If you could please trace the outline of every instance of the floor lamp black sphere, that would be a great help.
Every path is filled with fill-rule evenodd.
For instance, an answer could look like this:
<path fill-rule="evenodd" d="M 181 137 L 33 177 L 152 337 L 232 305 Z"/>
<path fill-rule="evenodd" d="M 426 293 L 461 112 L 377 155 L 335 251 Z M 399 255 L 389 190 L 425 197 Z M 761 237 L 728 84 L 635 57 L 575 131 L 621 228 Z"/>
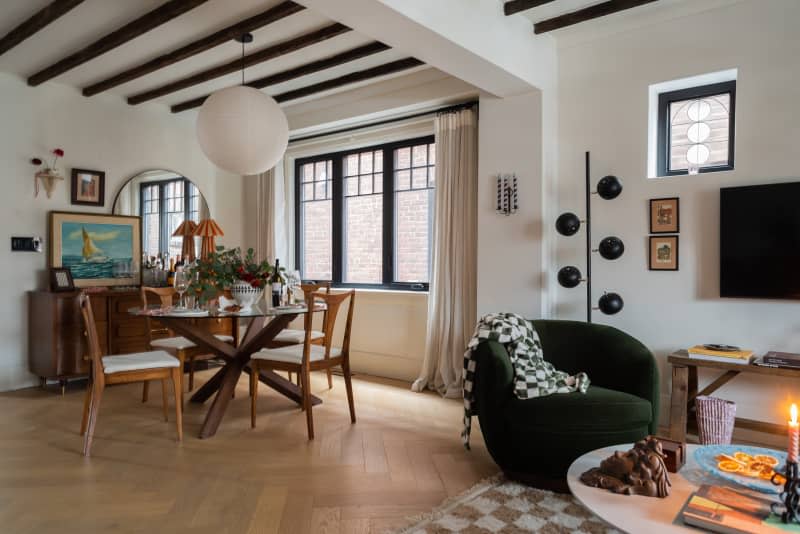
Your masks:
<path fill-rule="evenodd" d="M 586 215 L 583 221 L 575 214 L 571 212 L 562 213 L 556 220 L 555 226 L 559 234 L 569 237 L 577 234 L 583 224 L 585 228 L 586 240 L 586 278 L 582 277 L 581 271 L 576 266 L 566 266 L 559 270 L 557 276 L 558 282 L 562 287 L 569 288 L 577 287 L 581 282 L 586 282 L 587 304 L 587 322 L 592 323 L 592 273 L 591 269 L 592 253 L 597 252 L 606 260 L 616 260 L 624 254 L 624 244 L 621 239 L 615 236 L 608 236 L 601 240 L 597 249 L 591 249 L 591 203 L 590 176 L 590 154 L 587 150 L 585 157 L 585 195 Z M 605 200 L 612 200 L 619 196 L 623 189 L 622 184 L 616 176 L 608 175 L 598 181 L 596 193 L 599 197 Z M 602 294 L 598 302 L 597 309 L 608 315 L 613 315 L 622 310 L 624 303 L 620 295 L 613 292 Z"/>

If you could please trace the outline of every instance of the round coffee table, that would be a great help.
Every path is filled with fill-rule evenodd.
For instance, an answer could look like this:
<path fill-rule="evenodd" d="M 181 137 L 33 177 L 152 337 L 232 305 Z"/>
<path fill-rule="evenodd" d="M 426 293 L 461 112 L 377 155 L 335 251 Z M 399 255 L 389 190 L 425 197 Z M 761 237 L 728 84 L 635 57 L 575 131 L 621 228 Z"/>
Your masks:
<path fill-rule="evenodd" d="M 681 509 L 691 493 L 697 490 L 698 486 L 688 481 L 680 473 L 669 473 L 671 484 L 670 496 L 663 498 L 620 495 L 598 488 L 589 487 L 580 482 L 579 478 L 582 473 L 594 467 L 598 467 L 601 461 L 611 455 L 617 450 L 628 451 L 634 444 L 624 444 L 599 449 L 585 454 L 574 461 L 568 470 L 567 481 L 572 494 L 589 510 L 614 527 L 628 533 L 657 533 L 661 534 L 699 532 L 695 528 L 684 526 L 680 520 L 675 521 Z M 681 470 L 697 468 L 693 458 L 696 445 L 687 445 L 687 463 Z"/>

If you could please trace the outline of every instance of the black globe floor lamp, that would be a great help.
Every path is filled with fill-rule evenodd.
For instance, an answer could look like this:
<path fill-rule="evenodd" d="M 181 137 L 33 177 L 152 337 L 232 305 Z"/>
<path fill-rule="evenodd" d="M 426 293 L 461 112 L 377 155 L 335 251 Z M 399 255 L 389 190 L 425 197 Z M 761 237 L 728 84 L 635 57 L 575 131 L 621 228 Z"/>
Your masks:
<path fill-rule="evenodd" d="M 586 243 L 586 274 L 585 279 L 578 267 L 570 265 L 559 269 L 557 277 L 558 283 L 564 288 L 575 288 L 581 283 L 586 283 L 587 307 L 587 322 L 592 323 L 592 300 L 592 253 L 597 252 L 606 260 L 616 260 L 624 254 L 624 244 L 620 238 L 613 236 L 606 237 L 601 240 L 597 249 L 592 249 L 591 232 L 591 195 L 596 194 L 605 200 L 615 199 L 622 191 L 622 184 L 618 178 L 611 175 L 603 177 L 598 183 L 596 193 L 591 193 L 590 180 L 590 154 L 587 150 L 585 157 L 585 218 L 583 222 L 575 213 L 565 212 L 556 219 L 555 226 L 559 234 L 566 236 L 572 236 L 578 233 L 583 223 L 585 227 Z M 608 315 L 613 315 L 622 310 L 624 303 L 620 295 L 614 292 L 605 292 L 598 301 L 597 309 Z"/>

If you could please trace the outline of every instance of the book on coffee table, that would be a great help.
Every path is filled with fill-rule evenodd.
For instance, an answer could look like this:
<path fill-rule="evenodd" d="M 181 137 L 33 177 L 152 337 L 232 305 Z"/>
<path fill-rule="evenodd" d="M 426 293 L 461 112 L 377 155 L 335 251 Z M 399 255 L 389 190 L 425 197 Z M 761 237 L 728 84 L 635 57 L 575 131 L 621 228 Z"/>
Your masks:
<path fill-rule="evenodd" d="M 775 501 L 766 497 L 758 497 L 726 487 L 720 486 L 703 485 L 696 492 L 692 493 L 681 511 L 680 516 L 686 524 L 725 534 L 776 534 L 790 532 L 800 533 L 800 525 L 782 523 L 781 518 L 771 512 L 771 504 Z"/>
<path fill-rule="evenodd" d="M 761 359 L 764 365 L 779 367 L 800 369 L 800 354 L 772 351 L 768 351 Z"/>
<path fill-rule="evenodd" d="M 696 345 L 686 350 L 690 358 L 703 360 L 746 365 L 751 362 L 753 355 L 753 350 L 744 350 L 726 351 L 709 349 L 702 345 Z"/>

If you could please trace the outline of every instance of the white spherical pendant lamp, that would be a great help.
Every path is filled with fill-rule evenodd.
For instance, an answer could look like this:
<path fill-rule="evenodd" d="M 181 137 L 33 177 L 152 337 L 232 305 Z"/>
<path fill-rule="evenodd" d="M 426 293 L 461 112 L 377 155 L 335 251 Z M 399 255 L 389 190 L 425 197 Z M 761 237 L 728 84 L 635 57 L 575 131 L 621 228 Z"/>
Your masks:
<path fill-rule="evenodd" d="M 285 115 L 275 100 L 259 90 L 245 86 L 236 86 L 217 91 L 207 98 L 200 110 L 197 120 L 197 135 L 202 151 L 215 165 L 229 172 L 242 175 L 252 175 L 261 173 L 271 169 L 281 158 L 287 149 L 289 133 L 288 124 Z"/>
<path fill-rule="evenodd" d="M 242 44 L 242 85 L 223 89 L 212 94 L 204 102 L 199 112 L 196 125 L 198 140 L 202 150 L 212 163 L 224 170 L 241 175 L 252 175 L 265 172 L 275 166 L 285 153 L 288 143 L 289 132 L 287 119 L 277 102 L 272 98 L 259 90 L 244 85 L 245 44 L 253 41 L 252 34 L 244 34 L 235 40 Z"/>

